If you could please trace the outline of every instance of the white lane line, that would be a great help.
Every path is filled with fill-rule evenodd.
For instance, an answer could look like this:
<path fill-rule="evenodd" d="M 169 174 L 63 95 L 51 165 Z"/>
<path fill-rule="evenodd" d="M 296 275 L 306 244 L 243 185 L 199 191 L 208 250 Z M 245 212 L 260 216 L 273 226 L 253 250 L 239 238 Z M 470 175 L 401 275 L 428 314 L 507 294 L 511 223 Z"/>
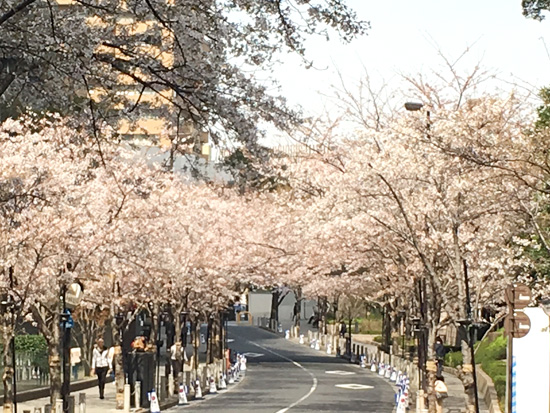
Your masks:
<path fill-rule="evenodd" d="M 313 392 L 317 389 L 318 381 L 314 374 L 304 367 L 299 363 L 289 358 L 259 344 L 249 341 L 249 343 L 254 345 L 283 359 L 290 362 L 299 368 L 305 371 L 311 376 L 313 383 L 308 393 L 295 402 L 291 404 L 287 407 L 277 411 L 276 413 L 284 413 L 296 406 L 305 400 L 313 394 Z"/>

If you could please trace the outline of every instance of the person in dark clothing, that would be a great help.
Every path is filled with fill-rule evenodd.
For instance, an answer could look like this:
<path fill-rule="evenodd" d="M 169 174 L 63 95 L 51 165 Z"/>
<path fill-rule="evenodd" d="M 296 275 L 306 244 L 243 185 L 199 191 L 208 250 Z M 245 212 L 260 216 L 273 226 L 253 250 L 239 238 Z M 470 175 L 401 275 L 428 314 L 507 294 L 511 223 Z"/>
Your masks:
<path fill-rule="evenodd" d="M 340 337 L 345 337 L 346 333 L 347 333 L 347 329 L 346 325 L 342 320 L 340 327 Z"/>
<path fill-rule="evenodd" d="M 441 337 L 437 337 L 435 341 L 435 343 L 434 347 L 437 363 L 437 371 L 436 375 L 438 376 L 442 376 L 444 363 L 445 353 L 446 355 L 446 350 L 443 344 Z"/>

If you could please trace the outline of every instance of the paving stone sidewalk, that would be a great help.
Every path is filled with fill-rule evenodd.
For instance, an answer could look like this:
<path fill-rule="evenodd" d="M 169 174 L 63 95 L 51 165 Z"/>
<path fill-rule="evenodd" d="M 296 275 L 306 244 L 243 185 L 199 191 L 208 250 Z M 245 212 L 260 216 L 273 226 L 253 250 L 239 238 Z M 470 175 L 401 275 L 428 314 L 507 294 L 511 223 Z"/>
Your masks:
<path fill-rule="evenodd" d="M 120 413 L 120 410 L 115 410 L 115 382 L 105 384 L 105 399 L 101 400 L 99 397 L 99 391 L 97 386 L 76 392 L 70 394 L 75 397 L 76 403 L 78 403 L 78 393 L 86 393 L 86 413 Z M 23 412 L 27 409 L 31 413 L 35 413 L 35 407 L 41 408 L 43 413 L 45 405 L 50 403 L 49 397 L 18 403 L 18 412 Z M 75 411 L 78 411 L 78 406 L 76 406 Z"/>

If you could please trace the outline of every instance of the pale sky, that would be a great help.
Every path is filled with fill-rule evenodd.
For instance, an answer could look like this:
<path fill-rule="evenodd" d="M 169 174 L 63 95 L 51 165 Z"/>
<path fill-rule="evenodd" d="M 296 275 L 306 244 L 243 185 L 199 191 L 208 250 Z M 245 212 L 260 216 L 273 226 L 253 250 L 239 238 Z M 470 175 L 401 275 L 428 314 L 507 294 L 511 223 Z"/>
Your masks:
<path fill-rule="evenodd" d="M 371 27 L 368 35 L 344 46 L 336 37 L 328 43 L 317 39 L 308 42 L 308 55 L 318 69 L 304 69 L 299 67 L 295 58 L 286 57 L 284 67 L 276 71 L 275 76 L 281 82 L 282 92 L 292 104 L 301 104 L 307 111 L 319 113 L 327 104 L 318 92 L 329 93 L 330 85 L 338 83 L 336 68 L 343 74 L 347 81 L 352 82 L 360 76 L 364 65 L 374 79 L 384 78 L 389 84 L 400 81 L 399 73 L 413 74 L 427 71 L 443 63 L 437 55 L 438 46 L 449 58 L 457 58 L 469 45 L 473 48 L 461 65 L 464 69 L 480 61 L 484 67 L 509 80 L 520 80 L 537 87 L 550 84 L 550 60 L 542 38 L 550 48 L 550 17 L 542 22 L 527 19 L 522 15 L 521 0 L 347 0 L 357 12 L 360 19 L 370 21 Z"/>

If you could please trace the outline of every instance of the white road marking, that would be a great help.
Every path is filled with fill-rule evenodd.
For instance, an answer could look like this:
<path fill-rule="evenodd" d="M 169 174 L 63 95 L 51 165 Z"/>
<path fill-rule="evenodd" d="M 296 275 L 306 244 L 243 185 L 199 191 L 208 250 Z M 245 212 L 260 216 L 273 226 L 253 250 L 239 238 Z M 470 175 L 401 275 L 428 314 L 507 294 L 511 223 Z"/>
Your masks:
<path fill-rule="evenodd" d="M 243 355 L 248 358 L 256 358 L 264 356 L 264 354 L 262 353 L 246 352 L 248 353 L 244 353 Z"/>
<path fill-rule="evenodd" d="M 318 381 L 314 374 L 304 367 L 299 363 L 289 358 L 267 348 L 259 344 L 255 343 L 251 341 L 248 341 L 249 343 L 254 345 L 283 359 L 290 362 L 299 368 L 307 372 L 311 376 L 313 383 L 308 393 L 295 402 L 291 404 L 287 407 L 277 411 L 276 413 L 284 413 L 296 406 L 311 396 L 316 389 L 317 389 Z"/>
<path fill-rule="evenodd" d="M 373 386 L 358 384 L 339 384 L 334 386 L 336 387 L 353 390 L 360 390 L 371 389 L 375 388 Z"/>
<path fill-rule="evenodd" d="M 325 371 L 326 374 L 343 375 L 341 376 L 350 375 L 355 375 L 356 373 L 354 372 L 338 370 L 334 370 L 330 371 Z"/>

